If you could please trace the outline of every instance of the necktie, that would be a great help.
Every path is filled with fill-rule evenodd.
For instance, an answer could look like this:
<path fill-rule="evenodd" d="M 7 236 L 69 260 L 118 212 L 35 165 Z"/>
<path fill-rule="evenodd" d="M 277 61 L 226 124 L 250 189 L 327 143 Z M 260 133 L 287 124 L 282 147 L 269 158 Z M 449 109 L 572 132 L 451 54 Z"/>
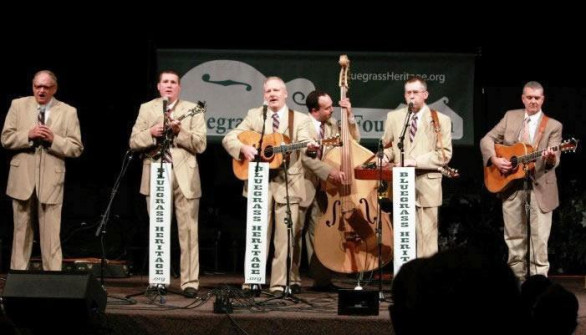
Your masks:
<path fill-rule="evenodd" d="M 418 116 L 416 115 L 415 114 L 412 118 L 411 124 L 410 127 L 410 141 L 413 142 L 414 140 L 415 135 L 417 131 L 417 122 Z"/>
<path fill-rule="evenodd" d="M 165 151 L 163 155 L 163 162 L 166 163 L 173 163 L 172 155 L 171 154 L 171 140 L 173 139 L 167 138 L 167 129 L 165 129 L 165 133 L 162 135 L 166 138 L 168 145 L 165 149 Z M 167 111 L 165 117 L 168 118 L 170 117 L 172 111 L 171 108 L 167 108 Z"/>
<path fill-rule="evenodd" d="M 323 122 L 321 122 L 319 132 L 319 138 L 317 139 L 321 140 L 324 138 L 325 130 L 325 123 Z M 322 158 L 323 149 L 323 145 L 320 145 L 317 152 L 317 158 L 320 159 Z"/>
<path fill-rule="evenodd" d="M 38 121 L 38 122 L 40 125 L 44 125 L 45 123 L 45 116 L 46 106 L 39 106 Z"/>
<path fill-rule="evenodd" d="M 273 113 L 272 117 L 273 119 L 273 123 L 272 121 L 273 127 L 273 133 L 277 133 L 278 132 L 279 124 L 279 115 L 277 113 Z"/>
<path fill-rule="evenodd" d="M 521 139 L 522 142 L 529 144 L 531 143 L 530 129 L 529 126 L 530 118 L 528 117 L 524 120 L 524 124 L 523 133 Z"/>

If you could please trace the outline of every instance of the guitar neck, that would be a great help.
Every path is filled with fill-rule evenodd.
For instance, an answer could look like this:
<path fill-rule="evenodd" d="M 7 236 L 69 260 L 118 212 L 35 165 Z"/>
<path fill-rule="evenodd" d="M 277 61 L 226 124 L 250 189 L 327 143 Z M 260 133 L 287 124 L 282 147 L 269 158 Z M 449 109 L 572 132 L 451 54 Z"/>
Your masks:
<path fill-rule="evenodd" d="M 521 156 L 518 157 L 518 162 L 523 164 L 527 163 L 532 162 L 538 159 L 546 149 L 545 150 L 541 150 L 533 152 L 532 153 Z M 553 151 L 557 151 L 560 149 L 560 145 L 559 145 L 548 148 L 549 149 Z"/>
<path fill-rule="evenodd" d="M 291 151 L 298 150 L 303 148 L 306 147 L 309 142 L 310 141 L 304 141 L 300 142 L 284 145 L 277 146 L 273 147 L 273 152 L 276 153 L 285 153 Z"/>

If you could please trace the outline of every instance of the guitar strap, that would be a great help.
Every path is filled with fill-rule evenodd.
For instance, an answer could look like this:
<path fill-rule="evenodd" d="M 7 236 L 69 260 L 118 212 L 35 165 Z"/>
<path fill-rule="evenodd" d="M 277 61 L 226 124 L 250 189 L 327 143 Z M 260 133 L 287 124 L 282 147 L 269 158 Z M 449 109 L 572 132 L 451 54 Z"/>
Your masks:
<path fill-rule="evenodd" d="M 537 136 L 536 137 L 534 142 L 535 146 L 535 148 L 537 148 L 544 132 L 546 126 L 549 119 L 549 117 L 544 114 L 543 113 L 541 120 Z"/>
<path fill-rule="evenodd" d="M 443 166 L 447 165 L 446 164 L 446 159 L 444 149 L 442 144 L 441 127 L 438 119 L 437 112 L 436 110 L 432 109 L 430 109 L 431 113 L 432 121 L 434 129 L 437 135 L 436 139 L 437 141 L 436 146 L 441 149 L 442 156 L 443 160 Z"/>

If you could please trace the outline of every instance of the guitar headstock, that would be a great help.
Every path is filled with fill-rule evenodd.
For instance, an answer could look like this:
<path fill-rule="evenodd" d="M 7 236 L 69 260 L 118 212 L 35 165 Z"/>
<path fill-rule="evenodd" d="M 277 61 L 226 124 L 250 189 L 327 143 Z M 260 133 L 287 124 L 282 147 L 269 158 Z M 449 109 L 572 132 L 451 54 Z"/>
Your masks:
<path fill-rule="evenodd" d="M 339 134 L 336 135 L 336 136 L 323 139 L 322 139 L 319 141 L 321 145 L 326 146 L 342 146 L 342 142 Z"/>
<path fill-rule="evenodd" d="M 559 150 L 562 152 L 575 152 L 577 148 L 579 140 L 574 139 L 576 138 L 572 138 L 562 142 L 559 146 Z"/>
<path fill-rule="evenodd" d="M 339 63 L 341 67 L 339 78 L 339 87 L 343 88 L 348 89 L 349 86 L 348 81 L 348 74 L 349 70 L 350 62 L 347 56 L 348 55 L 341 55 L 339 59 Z"/>
<path fill-rule="evenodd" d="M 443 167 L 438 168 L 438 171 L 444 176 L 448 178 L 458 178 L 460 175 L 458 170 L 447 166 L 443 166 Z"/>

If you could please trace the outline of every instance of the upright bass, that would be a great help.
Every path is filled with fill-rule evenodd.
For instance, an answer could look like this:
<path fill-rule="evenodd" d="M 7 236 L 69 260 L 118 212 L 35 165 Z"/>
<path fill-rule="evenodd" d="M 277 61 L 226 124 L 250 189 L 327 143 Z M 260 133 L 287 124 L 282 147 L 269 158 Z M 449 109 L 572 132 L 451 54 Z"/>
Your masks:
<path fill-rule="evenodd" d="M 379 219 L 378 188 L 378 182 L 374 180 L 357 180 L 354 176 L 354 169 L 372 156 L 372 152 L 359 144 L 350 136 L 346 110 L 342 107 L 341 118 L 341 127 L 342 147 L 335 147 L 327 153 L 324 160 L 328 164 L 340 169 L 347 176 L 340 186 L 328 182 L 326 189 L 328 203 L 326 212 L 321 216 L 315 230 L 315 249 L 317 256 L 323 265 L 336 272 L 351 273 L 374 270 L 378 268 L 379 260 L 379 254 L 377 240 L 377 224 Z M 381 212 L 382 251 L 380 256 L 384 265 L 392 259 L 392 227 L 389 213 Z M 341 66 L 339 82 L 341 98 L 345 100 L 348 87 L 348 80 L 349 60 L 346 55 L 341 55 L 339 62 Z"/>

